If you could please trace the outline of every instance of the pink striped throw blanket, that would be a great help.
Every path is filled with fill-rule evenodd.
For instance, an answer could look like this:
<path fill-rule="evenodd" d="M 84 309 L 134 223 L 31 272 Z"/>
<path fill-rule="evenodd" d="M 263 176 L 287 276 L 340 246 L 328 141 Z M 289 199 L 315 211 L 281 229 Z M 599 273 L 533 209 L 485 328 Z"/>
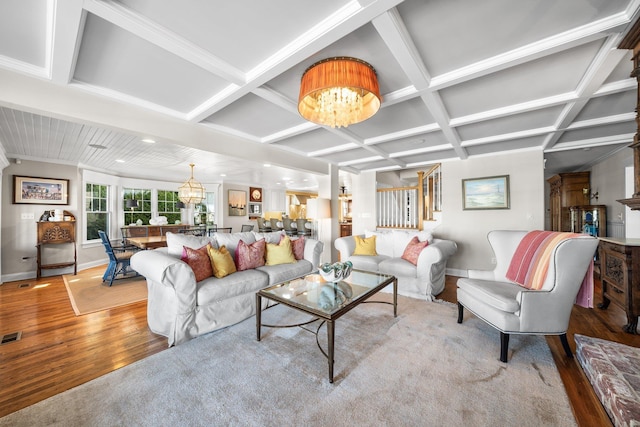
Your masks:
<path fill-rule="evenodd" d="M 544 231 L 536 230 L 527 233 L 518 246 L 513 256 L 506 274 L 507 279 L 528 289 L 535 290 L 541 290 L 547 275 L 551 254 L 557 244 L 564 240 L 581 236 L 575 233 Z M 593 308 L 593 260 L 583 280 L 576 302 L 580 306 Z"/>

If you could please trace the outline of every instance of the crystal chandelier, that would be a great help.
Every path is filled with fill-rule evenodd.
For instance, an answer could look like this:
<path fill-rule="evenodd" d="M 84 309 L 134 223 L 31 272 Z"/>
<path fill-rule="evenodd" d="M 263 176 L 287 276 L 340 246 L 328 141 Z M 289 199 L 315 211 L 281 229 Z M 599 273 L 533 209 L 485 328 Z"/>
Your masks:
<path fill-rule="evenodd" d="M 178 197 L 180 201 L 186 204 L 199 204 L 205 197 L 205 189 L 200 182 L 196 181 L 193 176 L 193 169 L 195 165 L 192 163 L 190 164 L 191 172 L 191 178 L 178 188 Z"/>
<path fill-rule="evenodd" d="M 317 124 L 334 127 L 345 127 L 365 120 L 373 116 L 379 110 L 381 99 L 375 69 L 369 64 L 359 59 L 347 57 L 336 57 L 319 61 L 307 69 L 303 75 L 300 88 L 298 109 L 302 117 Z"/>

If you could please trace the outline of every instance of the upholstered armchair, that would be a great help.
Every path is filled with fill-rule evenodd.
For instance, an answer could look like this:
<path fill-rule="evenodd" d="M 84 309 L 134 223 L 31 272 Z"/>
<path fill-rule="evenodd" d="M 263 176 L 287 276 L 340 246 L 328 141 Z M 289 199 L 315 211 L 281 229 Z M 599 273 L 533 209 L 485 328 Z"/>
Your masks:
<path fill-rule="evenodd" d="M 464 308 L 466 308 L 478 317 L 500 331 L 501 342 L 500 361 L 507 363 L 509 334 L 559 335 L 567 357 L 572 357 L 572 353 L 567 341 L 566 333 L 572 308 L 587 272 L 592 272 L 590 266 L 599 242 L 592 236 L 571 234 L 569 237 L 549 246 L 545 254 L 549 259 L 546 275 L 542 275 L 539 288 L 529 289 L 507 279 L 509 267 L 521 241 L 528 235 L 526 231 L 490 231 L 488 238 L 495 255 L 496 265 L 492 271 L 469 270 L 467 278 L 461 278 L 457 280 L 458 323 L 462 323 Z"/>

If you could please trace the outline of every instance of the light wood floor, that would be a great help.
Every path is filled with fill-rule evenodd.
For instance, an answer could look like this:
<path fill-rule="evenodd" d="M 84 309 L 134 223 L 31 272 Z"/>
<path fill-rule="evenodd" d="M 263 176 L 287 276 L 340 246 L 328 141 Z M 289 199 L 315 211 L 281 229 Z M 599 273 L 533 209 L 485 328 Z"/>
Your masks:
<path fill-rule="evenodd" d="M 8 414 L 168 348 L 166 339 L 150 332 L 146 324 L 146 301 L 97 313 L 76 317 L 71 307 L 62 277 L 55 277 L 6 283 L 0 287 L 0 334 L 22 331 L 22 340 L 0 346 L 0 417 Z M 547 337 L 548 342 L 571 403 L 574 414 L 580 426 L 611 426 L 608 418 L 576 360 L 566 358 L 557 337 Z M 570 345 L 575 350 L 573 333 L 599 337 L 640 347 L 640 336 L 627 334 L 620 330 L 626 319 L 624 313 L 612 304 L 607 311 L 574 307 L 568 333 Z M 444 292 L 438 297 L 455 303 L 456 277 L 448 276 Z M 496 359 L 499 355 L 499 336 L 496 331 Z M 29 288 L 18 288 L 21 283 L 30 283 Z"/>

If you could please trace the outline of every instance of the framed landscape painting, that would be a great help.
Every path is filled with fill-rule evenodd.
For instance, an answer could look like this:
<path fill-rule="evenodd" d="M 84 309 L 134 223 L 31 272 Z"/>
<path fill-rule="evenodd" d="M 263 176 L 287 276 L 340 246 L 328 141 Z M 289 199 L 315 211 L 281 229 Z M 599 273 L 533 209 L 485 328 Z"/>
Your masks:
<path fill-rule="evenodd" d="M 462 180 L 463 202 L 463 210 L 498 209 L 510 209 L 509 180 L 509 175 L 503 175 Z"/>
<path fill-rule="evenodd" d="M 59 179 L 19 176 L 14 175 L 13 190 L 14 195 L 13 204 L 37 204 L 60 205 L 68 205 L 68 193 L 69 179 Z"/>

